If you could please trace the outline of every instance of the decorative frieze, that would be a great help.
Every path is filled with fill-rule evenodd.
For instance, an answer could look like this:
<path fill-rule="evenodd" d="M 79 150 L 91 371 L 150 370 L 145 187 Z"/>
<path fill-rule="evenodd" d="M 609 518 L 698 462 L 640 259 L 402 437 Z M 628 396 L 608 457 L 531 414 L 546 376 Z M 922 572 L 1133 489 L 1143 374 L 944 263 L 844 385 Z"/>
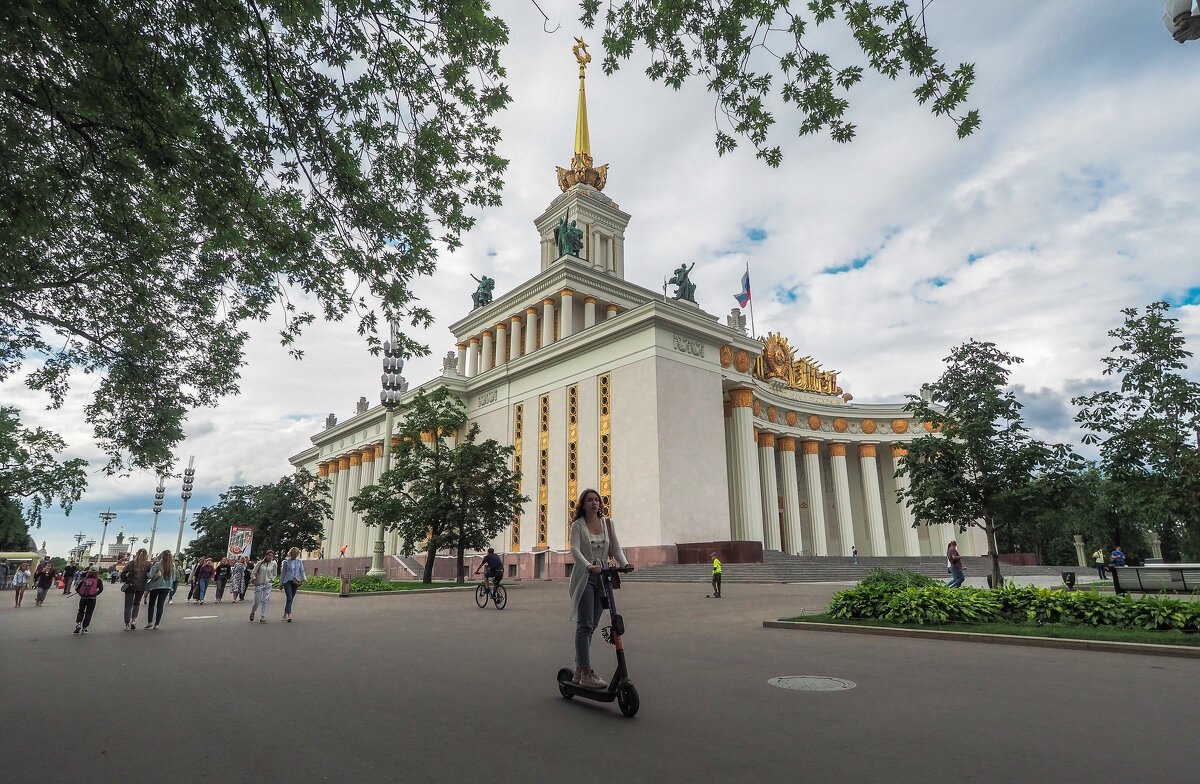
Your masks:
<path fill-rule="evenodd" d="M 685 336 L 673 334 L 674 348 L 679 352 L 702 358 L 705 356 L 704 351 L 704 343 Z"/>

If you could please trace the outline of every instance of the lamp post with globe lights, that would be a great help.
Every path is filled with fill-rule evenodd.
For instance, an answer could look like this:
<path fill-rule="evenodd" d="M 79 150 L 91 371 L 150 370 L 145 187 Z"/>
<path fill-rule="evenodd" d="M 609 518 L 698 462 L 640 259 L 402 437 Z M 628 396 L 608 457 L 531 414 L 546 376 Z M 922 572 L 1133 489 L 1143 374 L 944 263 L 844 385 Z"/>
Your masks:
<path fill-rule="evenodd" d="M 158 483 L 156 487 L 155 500 L 153 508 L 154 514 L 151 533 L 149 540 L 149 547 L 152 559 L 154 555 L 153 549 L 159 513 L 162 511 L 165 494 L 164 477 L 160 475 L 158 478 Z"/>
<path fill-rule="evenodd" d="M 106 538 L 107 528 L 111 522 L 118 515 L 110 510 L 98 514 L 103 523 L 103 530 L 100 542 L 99 549 L 97 556 L 97 564 L 103 557 L 103 550 L 104 542 Z"/>
<path fill-rule="evenodd" d="M 1200 0 L 1164 0 L 1164 10 L 1163 21 L 1175 40 L 1180 43 L 1200 39 Z"/>
<path fill-rule="evenodd" d="M 397 324 L 393 321 L 390 326 L 390 339 L 383 343 L 383 373 L 381 377 L 382 388 L 380 399 L 386 410 L 385 423 L 385 435 L 382 453 L 381 477 L 390 469 L 390 462 L 395 411 L 408 385 L 401 374 L 404 364 L 399 345 Z M 387 572 L 384 564 L 385 530 L 383 525 L 379 525 L 373 550 L 371 567 L 367 574 L 376 577 L 386 577 Z"/>
<path fill-rule="evenodd" d="M 188 467 L 184 470 L 181 497 L 183 503 L 175 553 L 179 553 L 182 543 L 182 538 L 187 510 L 187 502 L 192 496 L 192 492 L 195 474 L 194 463 L 194 456 L 190 456 Z"/>

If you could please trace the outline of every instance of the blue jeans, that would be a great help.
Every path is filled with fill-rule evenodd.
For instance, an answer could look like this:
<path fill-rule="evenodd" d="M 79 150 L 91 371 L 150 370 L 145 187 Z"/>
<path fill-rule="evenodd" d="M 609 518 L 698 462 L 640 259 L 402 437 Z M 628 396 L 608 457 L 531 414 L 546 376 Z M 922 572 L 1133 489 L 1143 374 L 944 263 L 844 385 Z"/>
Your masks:
<path fill-rule="evenodd" d="M 290 615 L 292 611 L 292 604 L 298 588 L 297 584 L 289 579 L 288 581 L 283 584 L 283 588 L 285 595 L 285 604 L 284 613 Z"/>
<path fill-rule="evenodd" d="M 947 587 L 960 587 L 963 583 L 965 579 L 965 575 L 963 569 L 960 567 L 951 567 L 951 578 L 947 583 Z"/>
<path fill-rule="evenodd" d="M 575 641 L 576 665 L 582 668 L 590 669 L 590 647 L 594 631 L 603 611 L 601 603 L 603 592 L 600 575 L 589 574 L 578 608 L 578 616 Z"/>
<path fill-rule="evenodd" d="M 200 602 L 204 601 L 205 596 L 209 583 L 209 579 L 203 578 L 198 579 L 198 586 L 196 599 Z"/>

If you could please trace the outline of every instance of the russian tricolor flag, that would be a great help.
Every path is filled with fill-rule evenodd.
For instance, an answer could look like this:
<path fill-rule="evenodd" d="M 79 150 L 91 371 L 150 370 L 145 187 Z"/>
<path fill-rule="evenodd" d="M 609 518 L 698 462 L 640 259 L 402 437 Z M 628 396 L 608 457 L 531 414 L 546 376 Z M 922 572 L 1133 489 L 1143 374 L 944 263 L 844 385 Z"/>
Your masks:
<path fill-rule="evenodd" d="M 745 307 L 751 301 L 751 295 L 749 274 L 748 269 L 743 276 L 742 281 L 742 291 L 734 295 L 740 307 Z"/>

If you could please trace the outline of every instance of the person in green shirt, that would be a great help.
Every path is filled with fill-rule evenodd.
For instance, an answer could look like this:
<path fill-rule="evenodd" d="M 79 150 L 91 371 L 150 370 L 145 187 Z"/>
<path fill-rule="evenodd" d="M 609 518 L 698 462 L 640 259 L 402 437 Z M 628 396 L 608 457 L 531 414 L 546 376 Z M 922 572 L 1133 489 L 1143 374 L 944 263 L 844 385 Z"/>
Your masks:
<path fill-rule="evenodd" d="M 722 565 L 715 551 L 710 555 L 713 559 L 712 586 L 714 592 L 705 598 L 721 598 Z"/>

